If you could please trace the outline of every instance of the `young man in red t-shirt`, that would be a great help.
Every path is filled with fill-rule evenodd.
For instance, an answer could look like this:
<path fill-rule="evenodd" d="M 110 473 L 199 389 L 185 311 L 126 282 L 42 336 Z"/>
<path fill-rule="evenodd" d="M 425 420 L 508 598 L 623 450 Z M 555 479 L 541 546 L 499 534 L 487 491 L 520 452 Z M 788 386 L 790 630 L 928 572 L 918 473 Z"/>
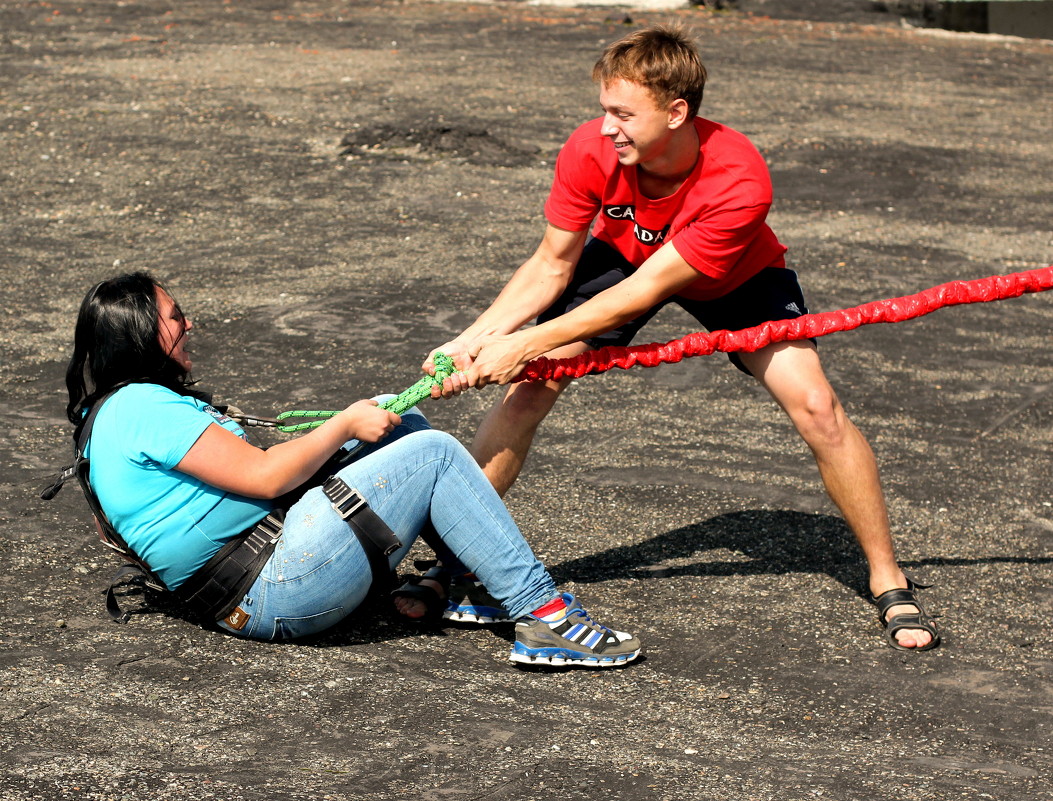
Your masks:
<path fill-rule="evenodd" d="M 443 396 L 493 383 L 508 384 L 538 355 L 562 358 L 607 345 L 625 345 L 666 302 L 678 303 L 709 330 L 736 330 L 807 313 L 796 274 L 784 266 L 785 249 L 765 222 L 773 197 L 764 159 L 743 134 L 697 116 L 707 75 L 693 44 L 677 29 L 657 27 L 638 31 L 609 46 L 593 70 L 604 115 L 577 128 L 558 155 L 552 189 L 545 208 L 548 225 L 539 248 L 515 273 L 493 303 L 463 333 L 440 348 L 464 371 L 445 380 Z M 776 343 L 756 352 L 729 355 L 738 368 L 755 377 L 784 409 L 815 456 L 825 487 L 859 541 L 870 568 L 869 584 L 893 647 L 923 651 L 936 645 L 940 637 L 896 561 L 876 461 L 867 442 L 845 414 L 822 369 L 813 341 Z M 514 383 L 482 422 L 472 452 L 499 493 L 504 493 L 518 477 L 536 430 L 570 379 Z M 534 317 L 538 325 L 518 330 Z"/>

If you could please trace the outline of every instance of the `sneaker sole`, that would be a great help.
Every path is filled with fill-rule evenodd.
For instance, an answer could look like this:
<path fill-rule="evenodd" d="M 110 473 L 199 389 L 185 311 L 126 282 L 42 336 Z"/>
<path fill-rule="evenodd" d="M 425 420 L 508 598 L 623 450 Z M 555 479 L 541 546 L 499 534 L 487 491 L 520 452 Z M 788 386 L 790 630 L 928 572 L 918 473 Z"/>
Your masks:
<path fill-rule="evenodd" d="M 557 666 L 582 666 L 594 668 L 617 667 L 628 663 L 636 659 L 640 653 L 639 649 L 633 653 L 604 658 L 596 656 L 583 656 L 560 649 L 545 649 L 534 653 L 526 653 L 514 651 L 509 656 L 509 661 L 525 664 Z"/>
<path fill-rule="evenodd" d="M 464 610 L 449 610 L 444 611 L 442 617 L 447 620 L 454 622 L 469 623 L 488 624 L 506 622 L 511 622 L 511 618 L 506 615 L 486 615 Z"/>

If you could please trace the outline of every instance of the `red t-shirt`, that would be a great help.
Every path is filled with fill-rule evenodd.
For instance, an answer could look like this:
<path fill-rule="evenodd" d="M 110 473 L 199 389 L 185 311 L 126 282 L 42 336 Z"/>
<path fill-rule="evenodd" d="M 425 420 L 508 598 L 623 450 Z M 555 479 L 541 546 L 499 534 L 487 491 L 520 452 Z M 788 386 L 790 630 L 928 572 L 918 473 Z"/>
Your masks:
<path fill-rule="evenodd" d="M 637 268 L 667 241 L 672 241 L 678 253 L 701 274 L 698 280 L 677 294 L 684 297 L 703 300 L 721 297 L 767 267 L 785 267 L 785 249 L 765 221 L 772 199 L 771 181 L 763 157 L 742 133 L 700 117 L 693 120 L 700 140 L 700 156 L 690 176 L 673 195 L 658 199 L 647 198 L 638 190 L 636 169 L 620 167 L 611 141 L 600 133 L 602 117 L 581 125 L 566 142 L 557 159 L 553 185 L 544 211 L 551 224 L 570 231 L 584 230 L 595 220 L 592 234 L 616 249 Z"/>

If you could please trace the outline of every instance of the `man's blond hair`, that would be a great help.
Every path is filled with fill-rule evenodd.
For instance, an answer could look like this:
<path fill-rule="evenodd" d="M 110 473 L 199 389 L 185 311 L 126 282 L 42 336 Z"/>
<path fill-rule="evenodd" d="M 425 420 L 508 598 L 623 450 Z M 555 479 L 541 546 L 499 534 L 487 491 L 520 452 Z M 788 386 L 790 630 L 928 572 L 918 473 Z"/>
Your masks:
<path fill-rule="evenodd" d="M 607 46 L 592 72 L 593 80 L 605 85 L 619 79 L 641 85 L 648 89 L 659 107 L 665 107 L 677 99 L 682 99 L 687 103 L 692 117 L 697 114 L 702 100 L 707 74 L 694 43 L 679 24 L 674 26 L 654 26 L 636 31 Z"/>

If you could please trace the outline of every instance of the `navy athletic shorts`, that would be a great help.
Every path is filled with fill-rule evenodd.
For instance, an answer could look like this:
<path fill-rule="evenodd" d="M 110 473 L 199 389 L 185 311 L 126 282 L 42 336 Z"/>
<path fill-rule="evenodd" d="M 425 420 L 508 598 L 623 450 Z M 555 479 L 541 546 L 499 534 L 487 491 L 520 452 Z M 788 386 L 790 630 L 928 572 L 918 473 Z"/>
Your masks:
<path fill-rule="evenodd" d="M 592 348 L 629 345 L 642 327 L 668 303 L 676 303 L 698 321 L 707 331 L 724 330 L 736 331 L 762 324 L 767 321 L 796 318 L 808 313 L 803 294 L 795 272 L 787 268 L 771 267 L 763 270 L 729 293 L 717 299 L 702 301 L 672 296 L 640 316 L 612 330 L 585 341 Z M 560 316 L 579 306 L 597 294 L 625 279 L 635 268 L 615 249 L 598 239 L 591 239 L 584 249 L 571 282 L 560 297 L 537 318 L 539 324 Z M 736 353 L 728 353 L 730 361 L 743 372 L 750 374 Z"/>

